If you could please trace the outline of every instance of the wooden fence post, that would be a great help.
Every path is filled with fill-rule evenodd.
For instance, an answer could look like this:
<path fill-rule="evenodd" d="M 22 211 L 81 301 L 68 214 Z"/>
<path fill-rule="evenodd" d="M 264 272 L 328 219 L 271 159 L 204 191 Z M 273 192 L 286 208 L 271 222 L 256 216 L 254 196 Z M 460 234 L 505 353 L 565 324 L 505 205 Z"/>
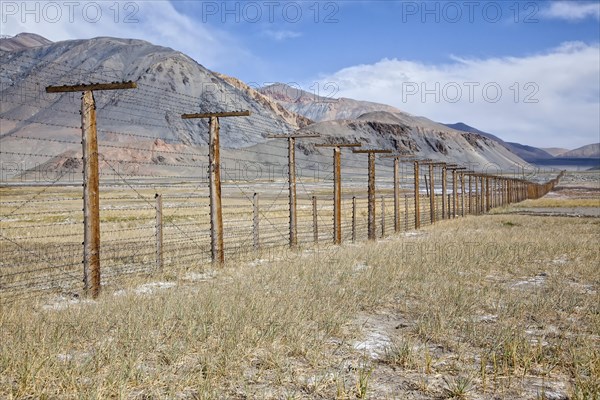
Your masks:
<path fill-rule="evenodd" d="M 485 208 L 485 212 L 489 212 L 491 209 L 491 192 L 490 181 L 491 177 L 487 176 L 485 178 L 485 194 L 486 198 L 485 202 L 486 204 Z"/>
<path fill-rule="evenodd" d="M 450 202 L 446 203 L 447 187 L 447 166 L 443 164 L 442 169 L 442 206 L 441 219 L 449 218 L 450 216 L 450 211 L 449 213 L 450 206 Z"/>
<path fill-rule="evenodd" d="M 394 162 L 393 167 L 394 193 L 394 229 L 395 233 L 401 232 L 400 211 L 400 158 L 404 158 L 406 160 L 412 160 L 417 161 L 410 157 L 407 156 L 412 156 L 412 154 L 393 154 L 395 155 L 382 156 L 384 157 L 393 158 Z M 406 216 L 405 219 L 406 222 Z"/>
<path fill-rule="evenodd" d="M 375 173 L 375 157 L 376 153 L 384 153 L 389 154 L 392 150 L 377 150 L 374 149 L 370 150 L 353 150 L 353 153 L 364 153 L 368 154 L 368 240 L 376 240 L 376 215 L 375 217 L 376 212 Z"/>
<path fill-rule="evenodd" d="M 404 198 L 405 214 L 404 219 L 404 223 L 405 229 L 404 227 L 405 232 L 408 231 L 408 217 L 409 211 L 408 200 L 409 196 L 406 194 L 405 193 Z"/>
<path fill-rule="evenodd" d="M 355 243 L 356 241 L 356 198 L 354 195 L 352 198 L 352 242 Z"/>
<path fill-rule="evenodd" d="M 394 159 L 394 229 L 396 233 L 400 232 L 400 222 L 399 201 L 399 197 L 400 193 L 399 186 L 399 160 L 396 156 Z"/>
<path fill-rule="evenodd" d="M 155 229 L 156 243 L 156 266 L 157 270 L 163 270 L 163 224 L 162 197 L 159 193 L 155 194 L 156 206 L 155 204 L 156 212 L 156 225 Z"/>
<path fill-rule="evenodd" d="M 434 170 L 434 164 L 429 164 L 429 179 L 430 191 L 429 189 L 430 197 L 430 221 L 432 224 L 435 223 L 436 219 L 436 204 L 435 193 Z"/>
<path fill-rule="evenodd" d="M 253 244 L 255 250 L 259 250 L 260 246 L 259 227 L 259 194 L 254 192 L 253 199 Z"/>
<path fill-rule="evenodd" d="M 315 244 L 318 244 L 318 227 L 317 200 L 316 196 L 312 196 L 312 201 L 313 231 L 313 239 Z"/>
<path fill-rule="evenodd" d="M 480 201 L 479 194 L 479 189 L 480 191 L 479 184 L 479 177 L 478 175 L 474 175 L 475 188 L 474 199 L 474 214 L 477 215 L 479 214 Z"/>
<path fill-rule="evenodd" d="M 468 213 L 470 214 L 474 213 L 472 211 L 472 176 L 470 173 L 468 176 Z"/>
<path fill-rule="evenodd" d="M 464 173 L 461 172 L 460 174 L 461 190 L 461 216 L 464 217 L 465 217 L 465 178 Z"/>
<path fill-rule="evenodd" d="M 289 208 L 289 245 L 291 249 L 297 247 L 297 212 L 296 189 L 296 174 L 295 151 L 295 140 L 298 138 L 315 138 L 320 137 L 320 134 L 312 133 L 307 134 L 281 135 L 267 135 L 267 138 L 288 139 L 288 176 Z"/>
<path fill-rule="evenodd" d="M 384 196 L 381 196 L 381 228 L 382 234 L 381 232 L 382 238 L 385 237 L 386 228 L 385 223 L 385 200 Z"/>
<path fill-rule="evenodd" d="M 420 229 L 420 193 L 419 170 L 419 161 L 414 161 L 414 201 L 415 229 Z"/>
<path fill-rule="evenodd" d="M 452 184 L 453 188 L 452 199 L 452 213 L 451 218 L 456 218 L 458 215 L 457 209 L 458 205 L 458 188 L 457 175 L 457 171 L 455 167 L 453 170 L 452 168 Z"/>
<path fill-rule="evenodd" d="M 235 111 L 233 112 L 216 112 L 189 114 L 181 114 L 182 119 L 190 119 L 209 118 L 209 187 L 210 209 L 211 239 L 211 259 L 213 264 L 220 265 L 224 263 L 223 222 L 222 215 L 221 178 L 220 143 L 220 128 L 219 117 L 229 117 L 250 116 L 250 111 Z"/>
<path fill-rule="evenodd" d="M 209 134 L 209 182 L 211 234 L 211 251 L 213 262 L 220 264 L 224 264 L 223 231 L 222 206 L 221 199 L 221 173 L 220 154 L 219 121 L 217 117 L 210 117 L 209 122 L 210 129 Z"/>
<path fill-rule="evenodd" d="M 137 84 L 131 81 L 127 82 L 98 83 L 55 86 L 46 86 L 45 91 L 49 93 L 84 92 L 81 101 L 82 144 L 83 158 L 83 169 L 84 231 L 84 252 L 83 256 L 84 272 L 84 292 L 93 298 L 97 298 L 100 292 L 101 282 L 100 259 L 100 227 L 99 204 L 99 175 L 96 107 L 93 91 L 98 90 L 116 90 L 137 88 Z"/>
<path fill-rule="evenodd" d="M 361 143 L 326 143 L 324 144 L 316 144 L 315 147 L 333 147 L 333 172 L 334 176 L 333 211 L 333 242 L 338 245 L 341 244 L 342 238 L 342 226 L 341 221 L 342 197 L 341 174 L 341 147 L 361 147 Z"/>
<path fill-rule="evenodd" d="M 92 90 L 88 90 L 83 93 L 81 108 L 82 112 L 83 154 L 84 182 L 84 290 L 94 298 L 99 295 L 101 282 L 100 269 L 100 228 L 99 205 L 99 175 L 97 129 L 96 124 L 96 106 Z"/>

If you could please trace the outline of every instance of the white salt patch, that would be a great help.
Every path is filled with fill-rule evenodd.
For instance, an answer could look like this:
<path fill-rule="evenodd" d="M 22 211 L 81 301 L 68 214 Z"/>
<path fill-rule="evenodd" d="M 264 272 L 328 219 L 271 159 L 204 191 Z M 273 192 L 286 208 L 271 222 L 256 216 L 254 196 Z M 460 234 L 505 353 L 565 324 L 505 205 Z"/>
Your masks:
<path fill-rule="evenodd" d="M 375 359 L 379 359 L 379 358 L 391 344 L 391 341 L 389 337 L 379 332 L 369 332 L 365 340 L 360 342 L 356 342 L 353 347 L 357 350 L 362 351 L 368 354 L 371 358 Z"/>
<path fill-rule="evenodd" d="M 92 356 L 92 354 L 88 352 L 71 352 L 69 353 L 59 354 L 57 355 L 57 359 L 62 362 L 69 362 L 73 361 L 78 362 L 82 362 L 88 359 Z"/>
<path fill-rule="evenodd" d="M 183 280 L 195 282 L 207 281 L 208 280 L 215 278 L 217 274 L 215 270 L 209 270 L 202 273 L 191 272 L 187 274 L 183 277 Z"/>
<path fill-rule="evenodd" d="M 406 237 L 412 237 L 425 236 L 426 234 L 425 232 L 411 231 L 407 232 L 405 232 L 402 234 Z"/>
<path fill-rule="evenodd" d="M 512 287 L 514 288 L 518 288 L 531 286 L 536 287 L 544 285 L 547 277 L 548 276 L 544 273 L 540 274 L 539 274 L 532 278 L 525 280 L 519 281 L 513 284 Z"/>
<path fill-rule="evenodd" d="M 497 322 L 498 317 L 497 315 L 489 314 L 485 314 L 487 315 L 483 315 L 476 317 L 476 320 L 480 322 L 489 323 L 493 323 Z"/>
<path fill-rule="evenodd" d="M 177 285 L 175 282 L 152 282 L 145 284 L 141 285 L 134 289 L 133 290 L 134 293 L 139 295 L 146 294 L 150 294 L 158 290 L 162 290 L 171 288 Z M 113 293 L 113 296 L 123 296 L 127 294 L 129 290 L 121 289 Z"/>
<path fill-rule="evenodd" d="M 145 284 L 138 287 L 133 291 L 137 294 L 150 294 L 157 290 L 162 290 L 171 288 L 177 285 L 173 282 L 153 282 L 151 283 Z"/>
<path fill-rule="evenodd" d="M 330 372 L 323 375 L 317 375 L 311 376 L 306 379 L 306 384 L 309 386 L 316 386 L 322 384 L 326 382 L 331 382 L 335 380 L 335 374 L 331 372 Z"/>
<path fill-rule="evenodd" d="M 593 295 L 597 293 L 597 292 L 593 285 L 589 284 L 582 284 L 575 282 L 569 282 L 570 286 L 571 286 L 576 289 L 585 294 Z"/>
<path fill-rule="evenodd" d="M 559 257 L 552 260 L 552 263 L 562 265 L 566 264 L 569 261 L 567 256 L 565 255 L 563 255 Z"/>
<path fill-rule="evenodd" d="M 55 299 L 52 303 L 46 304 L 42 306 L 42 309 L 49 310 L 53 310 L 57 311 L 66 309 L 69 307 L 82 304 L 89 304 L 94 302 L 87 299 L 82 299 L 69 297 L 60 296 Z"/>
<path fill-rule="evenodd" d="M 359 263 L 353 266 L 353 270 L 354 272 L 358 272 L 366 270 L 370 268 L 367 264 L 363 263 Z"/>
<path fill-rule="evenodd" d="M 262 264 L 268 260 L 262 259 L 257 259 L 252 261 L 247 264 L 250 267 L 255 267 Z"/>

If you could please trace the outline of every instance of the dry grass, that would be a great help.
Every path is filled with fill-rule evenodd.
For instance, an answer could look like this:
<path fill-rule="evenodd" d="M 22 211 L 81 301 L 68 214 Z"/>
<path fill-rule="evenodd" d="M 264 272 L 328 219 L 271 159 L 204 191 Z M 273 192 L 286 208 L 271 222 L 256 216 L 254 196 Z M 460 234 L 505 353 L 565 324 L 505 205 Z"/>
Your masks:
<path fill-rule="evenodd" d="M 99 300 L 25 301 L 4 306 L 0 312 L 0 398 L 28 398 L 231 398 L 235 399 L 326 398 L 457 398 L 542 399 L 557 395 L 577 399 L 594 399 L 600 397 L 600 283 L 599 222 L 597 218 L 536 217 L 524 215 L 488 215 L 442 222 L 413 235 L 394 236 L 380 242 L 298 251 L 270 251 L 258 256 L 260 261 L 231 263 L 219 271 L 207 271 L 200 266 L 188 268 L 187 276 L 166 272 L 152 276 L 161 285 L 140 287 L 149 277 L 106 287 Z M 361 346 L 366 339 L 373 338 L 371 345 Z"/>
<path fill-rule="evenodd" d="M 516 208 L 543 207 L 559 208 L 568 207 L 600 207 L 600 197 L 595 199 L 585 198 L 544 198 L 533 200 L 526 200 L 522 202 L 518 203 L 513 206 Z"/>

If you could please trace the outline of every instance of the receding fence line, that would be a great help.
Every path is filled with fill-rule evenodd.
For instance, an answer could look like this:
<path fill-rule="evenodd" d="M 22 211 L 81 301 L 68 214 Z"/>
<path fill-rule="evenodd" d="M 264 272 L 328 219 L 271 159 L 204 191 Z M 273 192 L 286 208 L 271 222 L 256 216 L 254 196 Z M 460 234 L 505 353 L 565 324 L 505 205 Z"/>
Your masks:
<path fill-rule="evenodd" d="M 421 212 L 426 215 L 426 201 L 421 211 L 420 165 L 429 165 L 429 180 L 425 174 L 425 186 L 429 202 L 430 222 L 434 223 L 438 220 L 455 218 L 469 214 L 481 214 L 489 211 L 493 208 L 528 199 L 539 198 L 554 188 L 562 176 L 562 171 L 556 178 L 544 183 L 537 183 L 496 175 L 476 173 L 458 165 L 429 160 L 413 160 L 415 229 L 419 229 L 421 225 Z M 155 238 L 155 249 L 135 260 L 129 254 L 124 264 L 141 263 L 142 268 L 154 265 L 156 270 L 164 269 L 164 253 L 173 244 L 191 240 L 199 234 L 211 234 L 211 262 L 220 264 L 224 262 L 223 235 L 224 230 L 221 197 L 219 146 L 219 116 L 239 116 L 248 112 L 233 112 L 229 113 L 184 114 L 184 118 L 210 118 L 210 151 L 209 155 L 210 175 L 209 183 L 210 195 L 210 230 L 199 229 L 178 232 L 186 236 L 165 244 L 163 240 L 171 234 L 163 228 L 163 209 L 162 194 L 156 193 L 154 207 L 150 204 L 149 210 L 155 209 L 155 229 L 152 236 L 144 236 L 144 240 Z M 95 298 L 100 293 L 100 264 L 99 251 L 100 239 L 98 163 L 95 105 L 92 90 L 86 90 L 82 98 L 82 127 L 84 160 L 84 291 Z M 310 207 L 300 199 L 300 215 L 296 209 L 295 180 L 296 176 L 295 139 L 299 137 L 319 137 L 314 134 L 297 135 L 276 135 L 271 137 L 288 139 L 289 193 L 290 247 L 298 246 L 298 228 L 301 232 L 300 238 L 307 243 L 310 239 L 310 224 L 308 220 L 298 227 L 297 218 L 308 218 Z M 340 147 L 357 147 L 358 144 L 326 144 L 319 147 L 334 147 L 333 242 L 339 245 L 342 241 L 342 194 L 340 156 Z M 241 211 L 235 210 L 232 214 L 241 216 L 225 221 L 231 226 L 242 225 L 252 230 L 252 246 L 248 234 L 241 246 L 260 250 L 259 195 L 257 191 L 252 198 L 252 211 L 247 208 Z M 354 150 L 354 153 L 367 153 L 369 157 L 367 204 L 368 210 L 367 235 L 369 240 L 375 240 L 376 232 L 375 158 L 377 153 L 392 153 L 387 150 Z M 409 160 L 400 155 L 388 155 L 394 159 L 393 190 L 394 211 L 393 215 L 394 229 L 396 233 L 400 231 L 400 183 L 399 162 Z M 313 193 L 311 198 L 312 204 L 312 238 L 315 245 L 319 243 L 317 195 Z M 381 238 L 386 236 L 387 221 L 386 196 L 381 194 Z M 352 243 L 357 241 L 357 196 L 352 196 Z M 441 218 L 436 213 L 440 200 L 436 190 L 436 169 L 440 165 L 441 171 Z M 404 226 L 407 231 L 409 227 L 409 194 L 404 194 Z M 465 175 L 468 176 L 468 207 L 465 207 Z M 238 240 L 246 235 L 234 232 L 228 236 Z M 126 227 L 115 231 L 137 230 L 142 228 Z M 449 177 L 452 181 L 451 194 L 447 186 Z M 152 214 L 148 211 L 146 218 L 152 219 Z M 114 259 L 122 259 L 126 256 L 117 255 Z M 447 173 L 448 169 L 453 172 L 450 178 Z M 189 254 L 190 258 L 202 253 Z M 472 180 L 476 182 L 472 192 Z M 125 86 L 136 85 L 125 82 Z M 118 242 L 117 238 L 108 242 Z"/>

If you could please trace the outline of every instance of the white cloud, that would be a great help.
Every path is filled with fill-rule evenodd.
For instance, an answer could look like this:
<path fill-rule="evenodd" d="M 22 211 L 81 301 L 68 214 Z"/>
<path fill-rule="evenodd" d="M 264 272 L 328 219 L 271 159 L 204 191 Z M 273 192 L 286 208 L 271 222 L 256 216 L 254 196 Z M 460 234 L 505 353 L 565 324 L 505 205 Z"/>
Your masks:
<path fill-rule="evenodd" d="M 374 64 L 359 65 L 343 69 L 333 74 L 319 79 L 322 86 L 331 81 L 339 87 L 339 96 L 390 104 L 410 113 L 424 116 L 440 122 L 464 122 L 482 130 L 496 134 L 506 140 L 547 147 L 552 146 L 572 148 L 598 141 L 600 129 L 600 45 L 571 42 L 544 53 L 523 57 L 511 57 L 480 59 L 453 57 L 449 63 L 436 65 L 406 60 L 384 59 Z"/>
<path fill-rule="evenodd" d="M 303 35 L 299 32 L 286 30 L 265 30 L 263 34 L 277 41 L 283 41 L 289 39 L 297 38 Z"/>
<path fill-rule="evenodd" d="M 541 11 L 541 15 L 544 17 L 556 19 L 564 19 L 570 21 L 577 21 L 585 19 L 589 17 L 597 19 L 600 19 L 600 3 L 595 1 L 591 2 L 561 1 L 554 1 L 546 8 Z"/>
<path fill-rule="evenodd" d="M 35 33 L 54 41 L 90 38 L 100 36 L 143 39 L 156 44 L 174 48 L 187 54 L 205 66 L 218 70 L 241 64 L 248 65 L 250 61 L 258 62 L 250 53 L 237 43 L 235 39 L 222 30 L 204 25 L 184 14 L 177 11 L 169 1 L 139 1 L 133 2 L 120 0 L 108 2 L 101 1 L 89 2 L 58 2 L 24 1 L 2 2 L 1 9 L 2 34 L 15 35 L 22 32 Z"/>

